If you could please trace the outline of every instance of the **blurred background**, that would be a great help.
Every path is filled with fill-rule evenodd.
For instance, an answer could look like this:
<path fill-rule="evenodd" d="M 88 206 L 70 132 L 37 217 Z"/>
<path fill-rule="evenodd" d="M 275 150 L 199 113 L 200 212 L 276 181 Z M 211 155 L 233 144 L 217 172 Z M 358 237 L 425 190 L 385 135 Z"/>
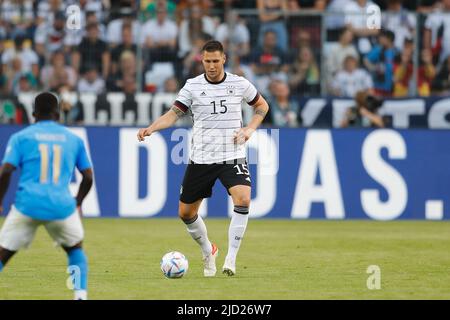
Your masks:
<path fill-rule="evenodd" d="M 438 99 L 450 93 L 450 0 L 373 1 L 363 0 L 177 0 L 80 0 L 2 0 L 0 6 L 0 124 L 25 124 L 31 122 L 32 98 L 34 93 L 41 90 L 51 90 L 61 95 L 64 113 L 61 121 L 70 125 L 145 125 L 167 109 L 187 79 L 202 73 L 200 49 L 205 41 L 215 38 L 224 44 L 228 60 L 226 70 L 248 78 L 269 101 L 272 109 L 264 125 L 279 127 L 298 127 L 397 126 L 390 115 L 378 111 L 386 99 L 423 98 L 428 105 L 428 98 Z M 343 98 L 353 100 L 338 114 L 314 116 L 305 106 L 311 98 Z M 120 101 L 121 109 L 115 114 L 112 101 Z M 412 126 L 430 126 L 426 121 L 419 121 Z M 69 9 L 76 4 L 77 10 Z"/>

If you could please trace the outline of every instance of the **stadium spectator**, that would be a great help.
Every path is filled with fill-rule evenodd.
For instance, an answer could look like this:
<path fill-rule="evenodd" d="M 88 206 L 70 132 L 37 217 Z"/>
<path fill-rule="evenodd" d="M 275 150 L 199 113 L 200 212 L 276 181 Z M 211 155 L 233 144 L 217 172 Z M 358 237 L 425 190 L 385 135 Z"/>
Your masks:
<path fill-rule="evenodd" d="M 214 22 L 212 18 L 203 14 L 202 9 L 199 5 L 195 5 L 190 8 L 188 18 L 183 19 L 180 26 L 178 37 L 178 44 L 179 46 L 178 57 L 183 58 L 188 55 L 197 39 L 201 38 L 205 38 L 205 34 L 211 37 L 213 37 L 215 26 Z"/>
<path fill-rule="evenodd" d="M 233 53 L 241 57 L 247 56 L 250 51 L 250 33 L 243 19 L 238 16 L 239 15 L 233 13 L 233 11 L 229 11 L 226 15 L 225 20 L 222 24 L 220 24 L 215 33 L 215 39 L 223 44 L 225 52 L 228 53 L 230 49 L 230 42 L 234 47 Z"/>
<path fill-rule="evenodd" d="M 285 17 L 288 8 L 286 0 L 257 0 L 257 6 L 259 14 L 260 26 L 259 32 L 258 43 L 261 46 L 263 43 L 265 35 L 267 30 L 271 30 L 276 33 L 277 45 L 279 47 L 283 50 L 288 50 L 288 35 L 286 26 Z"/>
<path fill-rule="evenodd" d="M 176 50 L 178 29 L 176 23 L 169 19 L 167 15 L 167 9 L 165 3 L 163 1 L 156 9 L 156 18 L 151 19 L 142 26 L 141 39 L 141 43 L 147 54 L 146 65 L 150 65 L 154 62 L 169 61 L 174 61 L 176 57 Z"/>
<path fill-rule="evenodd" d="M 413 49 L 407 49 L 402 51 L 399 61 L 395 64 L 394 71 L 394 97 L 405 97 L 414 94 L 411 88 L 414 84 L 412 81 L 414 80 L 413 73 L 414 73 L 413 58 Z M 420 96 L 429 96 L 431 92 L 431 84 L 436 74 L 436 71 L 432 61 L 432 54 L 430 49 L 423 49 L 421 53 L 421 59 L 417 75 L 417 94 Z"/>
<path fill-rule="evenodd" d="M 343 69 L 338 72 L 335 76 L 332 85 L 332 93 L 338 96 L 351 97 L 353 98 L 358 91 L 371 91 L 373 88 L 373 82 L 371 77 L 369 73 L 365 70 L 361 68 L 358 68 L 358 60 L 352 55 L 348 55 L 344 60 L 343 65 L 344 65 Z"/>
<path fill-rule="evenodd" d="M 359 60 L 359 55 L 353 43 L 353 32 L 349 28 L 345 28 L 341 31 L 338 42 L 330 46 L 328 53 L 326 55 L 326 73 L 327 83 L 328 89 L 331 84 L 337 73 L 342 70 L 344 64 L 344 60 L 349 56 L 353 56 Z"/>
<path fill-rule="evenodd" d="M 383 118 L 378 114 L 379 107 L 381 106 L 381 102 L 377 99 L 370 95 L 365 91 L 358 91 L 355 96 L 355 100 L 356 106 L 349 108 L 346 113 L 341 123 L 341 128 L 352 127 L 376 127 L 381 128 L 385 126 L 385 122 Z"/>
<path fill-rule="evenodd" d="M 166 93 L 170 93 L 177 94 L 179 90 L 179 83 L 176 77 L 170 77 L 164 81 L 164 86 L 162 90 L 162 92 Z"/>
<path fill-rule="evenodd" d="M 191 14 L 190 10 L 191 12 L 192 7 L 199 7 L 202 13 L 205 14 L 209 11 L 209 6 L 208 1 L 202 0 L 181 0 L 177 2 L 176 11 L 176 21 L 177 25 L 181 24 L 183 20 L 188 19 Z"/>
<path fill-rule="evenodd" d="M 277 46 L 277 36 L 275 32 L 271 30 L 269 30 L 265 33 L 262 47 L 255 48 L 250 57 L 250 65 L 256 77 L 256 85 L 258 89 L 263 94 L 267 93 L 268 87 L 272 77 L 278 74 L 278 77 L 287 78 L 287 73 L 289 69 L 289 58 L 285 52 L 281 48 Z"/>
<path fill-rule="evenodd" d="M 116 73 L 118 69 L 119 61 L 120 57 L 124 51 L 132 51 L 136 56 L 137 52 L 137 45 L 133 43 L 132 28 L 131 24 L 125 22 L 122 26 L 122 43 L 118 45 L 111 50 L 111 72 Z"/>
<path fill-rule="evenodd" d="M 14 96 L 0 102 L 0 124 L 16 124 L 20 125 L 29 124 L 29 119 L 24 105 L 20 102 L 19 102 L 17 97 Z"/>
<path fill-rule="evenodd" d="M 433 94 L 440 95 L 440 96 L 445 95 L 449 95 L 450 93 L 450 56 L 448 56 L 444 63 L 442 65 L 432 83 L 432 90 Z"/>
<path fill-rule="evenodd" d="M 77 51 L 74 51 L 72 57 L 72 64 L 78 73 L 85 73 L 87 65 L 95 65 L 99 73 L 101 73 L 103 78 L 105 79 L 108 77 L 110 68 L 110 54 L 107 47 L 107 44 L 103 41 L 99 39 L 99 31 L 98 24 L 94 23 L 87 26 L 87 35 L 82 41 Z"/>
<path fill-rule="evenodd" d="M 439 65 L 443 63 L 446 58 L 450 53 L 450 0 L 441 0 L 441 8 L 435 11 L 428 16 L 425 22 L 423 36 L 423 40 L 424 48 L 432 50 L 434 63 Z"/>
<path fill-rule="evenodd" d="M 379 42 L 366 56 L 364 59 L 364 64 L 371 74 L 373 78 L 375 91 L 377 95 L 384 96 L 388 96 L 392 95 L 394 79 L 394 60 L 396 55 L 396 51 L 394 45 L 394 40 L 395 36 L 393 32 L 388 30 L 382 30 L 378 38 Z"/>
<path fill-rule="evenodd" d="M 63 12 L 67 7 L 67 3 L 63 0 L 42 0 L 38 2 L 37 9 L 37 25 L 40 26 L 41 24 L 52 25 L 54 21 L 55 15 L 59 12 Z"/>
<path fill-rule="evenodd" d="M 6 93 L 11 94 L 17 95 L 20 91 L 21 80 L 24 76 L 29 82 L 32 87 L 36 87 L 37 81 L 33 74 L 29 71 L 22 71 L 22 59 L 18 56 L 14 56 L 4 73 L 4 79 L 6 87 Z"/>
<path fill-rule="evenodd" d="M 5 0 L 1 2 L 0 10 L 1 14 L 0 16 L 0 20 L 3 20 L 3 23 L 6 28 L 8 34 L 13 38 L 18 34 L 25 34 L 28 38 L 32 38 L 33 28 L 34 13 L 33 6 L 34 1 L 28 0 Z"/>
<path fill-rule="evenodd" d="M 289 86 L 285 81 L 275 80 L 271 87 L 273 86 L 273 96 L 269 100 L 270 109 L 272 121 L 273 125 L 280 127 L 299 127 L 299 109 L 298 102 L 295 100 L 290 98 L 290 91 Z"/>
<path fill-rule="evenodd" d="M 54 16 L 54 20 L 52 24 L 48 24 L 44 23 L 40 24 L 36 30 L 34 39 L 35 47 L 37 53 L 41 59 L 45 59 L 47 53 L 52 53 L 56 51 L 63 50 L 68 51 L 67 44 L 67 34 L 65 29 L 66 21 L 66 17 L 63 11 L 57 11 Z"/>
<path fill-rule="evenodd" d="M 111 21 L 109 23 L 107 26 L 106 37 L 107 42 L 110 47 L 114 47 L 123 42 L 121 29 L 123 24 L 129 24 L 132 26 L 133 42 L 135 44 L 139 44 L 141 28 L 139 21 L 135 18 L 135 13 L 132 9 L 128 8 L 122 8 L 120 11 L 120 15 L 118 18 Z"/>
<path fill-rule="evenodd" d="M 292 91 L 307 96 L 316 95 L 320 94 L 320 71 L 312 51 L 310 47 L 301 48 L 294 61 L 290 69 L 289 80 L 289 84 Z"/>
<path fill-rule="evenodd" d="M 31 72 L 36 79 L 39 74 L 39 57 L 29 46 L 25 46 L 25 36 L 22 34 L 16 34 L 14 41 L 14 47 L 8 49 L 2 54 L 1 59 L 2 65 L 4 69 L 11 63 L 14 58 L 19 58 L 21 61 L 22 72 Z"/>
<path fill-rule="evenodd" d="M 390 31 L 394 32 L 395 36 L 395 47 L 400 51 L 403 49 L 405 40 L 409 40 L 413 39 L 414 34 L 417 21 L 414 14 L 409 12 L 402 7 L 403 0 L 392 0 L 387 2 L 387 11 L 382 12 L 382 26 Z"/>
<path fill-rule="evenodd" d="M 66 30 L 67 33 L 65 42 L 66 46 L 71 47 L 72 50 L 76 50 L 76 48 L 73 48 L 79 46 L 84 37 L 86 37 L 87 33 L 86 26 L 92 24 L 98 24 L 99 32 L 99 37 L 102 41 L 106 41 L 106 28 L 104 24 L 99 22 L 98 16 L 95 11 L 89 11 L 82 14 L 81 24 L 81 29 Z"/>
<path fill-rule="evenodd" d="M 187 79 L 190 78 L 195 77 L 199 75 L 204 72 L 203 67 L 201 62 L 202 56 L 201 50 L 206 41 L 211 39 L 207 35 L 203 35 L 203 37 L 197 37 L 194 41 L 192 49 L 188 55 L 183 59 L 183 78 Z"/>
<path fill-rule="evenodd" d="M 235 56 L 229 56 L 228 59 L 228 63 L 226 69 L 225 67 L 225 71 L 244 77 L 252 83 L 256 83 L 255 76 L 255 75 L 251 67 L 245 64 L 241 64 L 241 58 L 237 55 L 233 55 Z"/>
<path fill-rule="evenodd" d="M 85 72 L 78 82 L 77 91 L 81 93 L 90 93 L 101 94 L 105 89 L 105 81 L 99 75 L 96 67 L 92 65 L 87 67 Z"/>
<path fill-rule="evenodd" d="M 41 71 L 40 79 L 42 87 L 46 90 L 58 91 L 62 88 L 66 88 L 69 92 L 76 88 L 77 76 L 75 69 L 65 63 L 65 57 L 63 51 L 58 51 L 54 52 L 51 58 L 51 64 L 44 67 Z"/>
<path fill-rule="evenodd" d="M 176 19 L 175 13 L 176 15 L 177 4 L 172 1 L 168 0 L 156 0 L 154 1 L 150 1 L 150 3 L 146 6 L 144 10 L 151 18 L 155 18 L 157 15 L 157 8 L 163 7 L 166 9 L 169 19 L 174 20 Z"/>
<path fill-rule="evenodd" d="M 119 67 L 116 73 L 111 75 L 107 80 L 106 84 L 108 91 L 115 91 L 115 92 L 124 90 L 124 80 L 129 80 L 127 79 L 133 78 L 136 82 L 136 76 L 137 72 L 136 65 L 136 57 L 134 53 L 130 51 L 126 51 L 122 53 L 119 62 Z"/>
<path fill-rule="evenodd" d="M 370 37 L 378 35 L 378 28 L 372 28 L 368 26 L 368 10 L 369 6 L 373 6 L 380 12 L 379 6 L 369 0 L 355 0 L 347 3 L 344 9 L 345 15 L 345 23 L 347 27 L 351 28 L 354 34 L 357 39 L 357 47 L 358 51 L 362 54 L 367 54 L 372 48 L 371 40 Z"/>
<path fill-rule="evenodd" d="M 345 9 L 348 4 L 354 0 L 330 0 L 326 8 L 325 23 L 327 31 L 327 37 L 328 41 L 338 41 L 339 31 L 340 30 L 345 27 Z"/>

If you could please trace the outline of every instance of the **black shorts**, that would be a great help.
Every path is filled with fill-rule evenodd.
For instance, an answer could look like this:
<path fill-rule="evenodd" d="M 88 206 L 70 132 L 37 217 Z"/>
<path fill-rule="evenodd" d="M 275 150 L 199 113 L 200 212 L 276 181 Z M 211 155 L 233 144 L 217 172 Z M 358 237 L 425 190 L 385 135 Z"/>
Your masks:
<path fill-rule="evenodd" d="M 193 203 L 200 199 L 212 197 L 212 189 L 217 179 L 219 179 L 230 195 L 229 188 L 238 185 L 244 185 L 251 186 L 250 172 L 249 172 L 246 159 L 244 158 L 229 161 L 225 163 L 203 164 L 197 164 L 190 162 L 187 166 L 180 192 L 180 201 L 188 204 Z"/>

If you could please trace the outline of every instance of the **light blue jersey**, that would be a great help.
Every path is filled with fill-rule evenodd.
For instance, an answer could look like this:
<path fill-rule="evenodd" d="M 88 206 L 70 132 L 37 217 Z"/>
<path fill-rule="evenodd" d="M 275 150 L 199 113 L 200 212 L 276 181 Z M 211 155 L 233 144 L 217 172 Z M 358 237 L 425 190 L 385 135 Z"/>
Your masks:
<path fill-rule="evenodd" d="M 15 200 L 15 206 L 20 212 L 34 219 L 43 220 L 53 220 L 64 219 L 73 213 L 77 203 L 68 189 L 76 166 L 81 171 L 92 167 L 82 140 L 63 126 L 53 121 L 40 121 L 15 134 L 10 137 L 2 163 L 8 163 L 21 169 L 20 178 Z"/>

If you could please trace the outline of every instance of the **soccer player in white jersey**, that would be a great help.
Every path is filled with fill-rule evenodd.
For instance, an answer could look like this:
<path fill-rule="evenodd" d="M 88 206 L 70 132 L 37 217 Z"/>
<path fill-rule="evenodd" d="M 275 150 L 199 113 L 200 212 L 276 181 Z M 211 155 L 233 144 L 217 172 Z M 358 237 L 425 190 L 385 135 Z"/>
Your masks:
<path fill-rule="evenodd" d="M 171 127 L 177 120 L 189 111 L 193 120 L 193 133 L 191 153 L 181 188 L 179 206 L 179 215 L 186 225 L 190 235 L 201 247 L 204 265 L 204 276 L 211 277 L 216 275 L 216 259 L 219 250 L 208 238 L 206 225 L 198 213 L 202 200 L 211 196 L 214 183 L 218 178 L 233 199 L 234 211 L 229 228 L 228 252 L 222 270 L 225 275 L 232 276 L 236 273 L 236 257 L 247 225 L 251 194 L 251 181 L 246 159 L 245 143 L 262 122 L 269 108 L 266 101 L 249 81 L 244 78 L 224 71 L 226 57 L 221 43 L 217 41 L 208 41 L 202 49 L 202 63 L 206 73 L 188 80 L 181 90 L 171 109 L 145 129 L 139 129 L 138 140 L 142 141 L 154 132 Z M 250 122 L 246 127 L 242 127 L 242 111 L 241 106 L 243 100 L 254 107 L 254 114 Z"/>

